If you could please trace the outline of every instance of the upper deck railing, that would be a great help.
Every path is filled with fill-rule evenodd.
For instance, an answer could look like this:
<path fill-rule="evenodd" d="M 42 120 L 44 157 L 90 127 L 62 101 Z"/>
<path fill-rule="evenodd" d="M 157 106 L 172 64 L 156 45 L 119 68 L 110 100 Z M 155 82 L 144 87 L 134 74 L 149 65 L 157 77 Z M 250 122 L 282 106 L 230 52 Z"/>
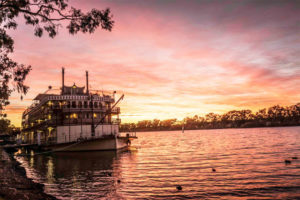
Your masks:
<path fill-rule="evenodd" d="M 28 108 L 24 111 L 24 115 L 28 114 L 30 112 L 40 108 L 42 105 L 49 101 L 74 101 L 78 100 L 87 101 L 91 101 L 91 100 L 90 96 L 84 95 L 48 95 L 50 96 L 46 96 L 39 102 L 41 103 L 35 103 L 33 104 Z M 93 96 L 92 101 L 101 101 L 113 103 L 115 101 L 113 97 L 106 95 L 108 96 Z"/>

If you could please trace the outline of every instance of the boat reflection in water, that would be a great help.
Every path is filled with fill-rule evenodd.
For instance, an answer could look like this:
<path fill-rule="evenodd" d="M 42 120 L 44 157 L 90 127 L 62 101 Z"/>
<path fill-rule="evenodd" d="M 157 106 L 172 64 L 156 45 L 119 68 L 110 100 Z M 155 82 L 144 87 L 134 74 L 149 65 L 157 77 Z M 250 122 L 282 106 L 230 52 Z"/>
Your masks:
<path fill-rule="evenodd" d="M 118 192 L 118 188 L 120 185 L 122 175 L 120 170 L 118 169 L 120 158 L 124 156 L 128 158 L 134 153 L 129 151 L 123 152 L 107 151 L 95 152 L 59 152 L 54 154 L 44 155 L 46 154 L 24 157 L 17 157 L 17 158 L 27 170 L 27 175 L 34 180 L 45 184 L 45 192 L 53 195 L 61 199 L 88 199 L 101 198 L 107 198 L 111 197 L 121 199 L 123 198 Z"/>

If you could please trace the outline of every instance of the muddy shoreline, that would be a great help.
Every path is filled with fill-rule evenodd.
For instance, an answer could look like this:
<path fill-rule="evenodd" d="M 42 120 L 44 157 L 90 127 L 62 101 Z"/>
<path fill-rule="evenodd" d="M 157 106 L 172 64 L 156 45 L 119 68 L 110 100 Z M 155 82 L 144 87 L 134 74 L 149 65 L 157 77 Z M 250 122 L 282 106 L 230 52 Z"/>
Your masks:
<path fill-rule="evenodd" d="M 54 197 L 45 193 L 43 184 L 36 183 L 31 179 L 26 176 L 26 172 L 24 168 L 9 154 L 0 146 L 0 199 L 11 200 L 9 199 L 20 200 L 37 200 L 41 199 L 50 200 L 55 200 L 58 199 Z"/>

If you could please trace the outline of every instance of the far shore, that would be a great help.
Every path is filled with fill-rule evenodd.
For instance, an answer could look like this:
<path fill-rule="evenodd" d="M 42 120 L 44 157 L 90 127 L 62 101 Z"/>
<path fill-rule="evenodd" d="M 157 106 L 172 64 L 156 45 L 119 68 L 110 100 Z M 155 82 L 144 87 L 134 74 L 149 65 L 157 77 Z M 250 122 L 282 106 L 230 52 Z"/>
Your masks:
<path fill-rule="evenodd" d="M 296 127 L 300 127 L 300 125 L 292 125 L 288 126 L 266 126 L 250 127 L 233 127 L 225 128 L 227 127 L 221 128 L 211 128 L 195 129 L 184 129 L 184 131 L 202 130 L 214 130 L 231 129 L 246 129 L 263 128 L 279 128 Z M 159 130 L 155 129 L 157 130 L 134 130 L 126 131 L 120 130 L 121 133 L 134 132 L 159 132 L 176 131 L 182 131 L 182 129 L 168 129 L 164 130 L 158 129 Z"/>

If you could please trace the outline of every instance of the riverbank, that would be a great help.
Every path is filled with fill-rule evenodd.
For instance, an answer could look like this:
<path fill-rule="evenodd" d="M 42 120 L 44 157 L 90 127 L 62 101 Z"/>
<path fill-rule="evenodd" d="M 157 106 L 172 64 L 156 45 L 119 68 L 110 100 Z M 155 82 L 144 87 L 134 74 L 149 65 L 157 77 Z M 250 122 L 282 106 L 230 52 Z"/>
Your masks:
<path fill-rule="evenodd" d="M 35 199 L 55 200 L 56 198 L 45 193 L 44 192 L 44 185 L 34 182 L 30 179 L 26 177 L 26 172 L 24 168 L 20 166 L 20 164 L 11 156 L 0 147 L 0 199 L 11 200 L 9 199 L 20 200 L 37 200 Z"/>

